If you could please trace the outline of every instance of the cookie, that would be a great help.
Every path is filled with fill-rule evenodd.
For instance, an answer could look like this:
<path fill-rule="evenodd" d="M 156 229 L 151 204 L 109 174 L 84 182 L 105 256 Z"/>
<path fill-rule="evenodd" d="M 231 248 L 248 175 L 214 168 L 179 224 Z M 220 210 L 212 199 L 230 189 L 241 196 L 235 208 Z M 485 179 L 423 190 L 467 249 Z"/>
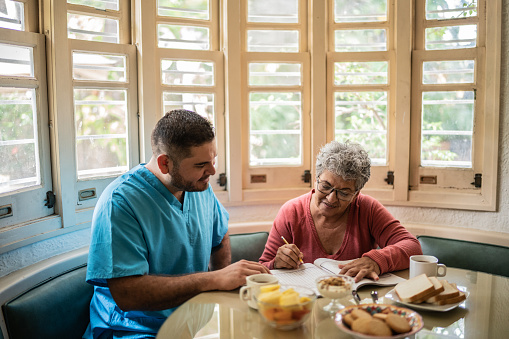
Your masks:
<path fill-rule="evenodd" d="M 368 326 L 368 334 L 370 334 L 376 336 L 383 336 L 387 337 L 392 335 L 392 333 L 391 329 L 387 323 L 382 320 L 381 320 L 374 318 L 369 321 Z"/>
<path fill-rule="evenodd" d="M 367 317 L 362 317 L 355 319 L 352 324 L 351 328 L 353 331 L 365 334 L 369 334 L 369 325 L 372 319 Z"/>
<path fill-rule="evenodd" d="M 401 333 L 405 333 L 410 331 L 411 327 L 409 323 L 404 317 L 394 314 L 389 314 L 385 320 L 387 324 L 394 332 Z"/>
<path fill-rule="evenodd" d="M 350 314 L 345 315 L 343 318 L 342 317 L 344 323 L 348 326 L 351 327 L 352 324 L 354 320 L 353 316 Z"/>
<path fill-rule="evenodd" d="M 362 309 L 354 309 L 350 314 L 352 315 L 354 319 L 363 318 L 371 319 L 371 314 L 368 312 Z"/>
<path fill-rule="evenodd" d="M 373 318 L 377 318 L 378 319 L 386 321 L 385 320 L 387 317 L 389 315 L 381 312 L 379 313 L 377 313 L 373 314 Z"/>

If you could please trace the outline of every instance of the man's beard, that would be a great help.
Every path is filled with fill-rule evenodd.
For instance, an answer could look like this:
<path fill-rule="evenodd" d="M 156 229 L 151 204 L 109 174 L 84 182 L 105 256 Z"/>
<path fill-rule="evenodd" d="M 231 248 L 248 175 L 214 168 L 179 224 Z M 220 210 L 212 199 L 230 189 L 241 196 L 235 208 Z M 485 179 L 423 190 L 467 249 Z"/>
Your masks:
<path fill-rule="evenodd" d="M 179 170 L 179 166 L 174 166 L 171 173 L 170 172 L 171 178 L 170 184 L 174 187 L 180 190 L 190 192 L 197 192 L 206 190 L 208 188 L 208 184 L 202 189 L 196 187 L 194 183 L 190 181 L 185 181 L 183 177 L 180 175 Z"/>

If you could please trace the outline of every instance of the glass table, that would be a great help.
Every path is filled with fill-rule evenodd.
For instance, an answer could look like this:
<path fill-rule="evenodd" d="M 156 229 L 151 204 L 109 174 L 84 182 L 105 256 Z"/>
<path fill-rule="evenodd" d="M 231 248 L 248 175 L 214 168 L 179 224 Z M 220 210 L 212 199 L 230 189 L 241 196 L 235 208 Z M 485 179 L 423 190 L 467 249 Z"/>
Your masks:
<path fill-rule="evenodd" d="M 319 298 L 315 304 L 311 316 L 302 327 L 291 331 L 276 330 L 265 324 L 258 312 L 239 299 L 238 290 L 225 292 L 218 291 L 203 293 L 191 299 L 178 308 L 165 322 L 157 335 L 157 339 L 176 338 L 229 338 L 233 339 L 264 338 L 290 338 L 294 339 L 305 338 L 351 338 L 339 329 L 331 318 L 321 309 L 330 301 L 326 298 Z M 509 332 L 509 278 L 478 272 L 447 267 L 447 276 L 441 278 L 457 284 L 459 288 L 469 292 L 468 298 L 457 307 L 445 312 L 422 310 L 416 310 L 424 319 L 424 328 L 414 336 L 418 338 L 505 338 Z M 364 286 L 358 292 L 362 303 L 372 303 L 370 291 L 377 290 L 379 298 L 378 303 L 395 304 L 394 300 L 384 297 L 394 287 Z M 354 304 L 353 296 L 342 300 L 344 305 Z M 408 279 L 408 270 L 393 273 Z"/>

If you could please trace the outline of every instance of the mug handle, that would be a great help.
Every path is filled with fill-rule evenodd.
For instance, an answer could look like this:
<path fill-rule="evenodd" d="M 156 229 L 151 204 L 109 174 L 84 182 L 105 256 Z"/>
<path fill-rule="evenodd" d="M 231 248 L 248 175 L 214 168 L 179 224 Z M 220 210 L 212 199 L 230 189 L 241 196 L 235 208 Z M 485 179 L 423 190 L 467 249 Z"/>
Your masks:
<path fill-rule="evenodd" d="M 242 286 L 239 293 L 239 296 L 242 301 L 249 301 L 251 298 L 251 287 L 249 286 Z"/>
<path fill-rule="evenodd" d="M 442 264 L 437 264 L 437 276 L 440 277 L 444 277 L 446 274 L 446 269 L 447 271 L 446 265 Z M 439 272 L 441 268 L 442 270 L 443 268 L 443 272 L 441 273 Z"/>

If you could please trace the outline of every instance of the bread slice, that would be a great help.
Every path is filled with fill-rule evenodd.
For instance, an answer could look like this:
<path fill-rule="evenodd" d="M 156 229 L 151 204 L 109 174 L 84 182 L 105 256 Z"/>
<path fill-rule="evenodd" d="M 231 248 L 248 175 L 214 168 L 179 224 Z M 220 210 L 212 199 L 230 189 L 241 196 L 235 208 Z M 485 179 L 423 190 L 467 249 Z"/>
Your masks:
<path fill-rule="evenodd" d="M 414 303 L 420 303 L 424 302 L 428 299 L 437 295 L 444 291 L 444 287 L 441 281 L 439 280 L 435 277 L 428 277 L 428 279 L 432 282 L 434 286 L 434 290 L 430 292 L 426 295 L 419 299 L 413 302 Z"/>
<path fill-rule="evenodd" d="M 450 284 L 447 280 L 441 280 L 442 284 L 444 288 L 444 291 L 437 295 L 427 299 L 426 302 L 429 303 L 434 303 L 443 300 L 452 298 L 458 296 L 460 291 L 454 286 Z"/>
<path fill-rule="evenodd" d="M 457 303 L 462 301 L 466 299 L 466 296 L 464 292 L 459 291 L 459 295 L 446 299 L 441 300 L 434 302 L 433 301 L 433 305 L 443 305 Z"/>
<path fill-rule="evenodd" d="M 404 302 L 413 302 L 422 298 L 427 295 L 431 292 L 435 290 L 434 284 L 428 278 L 425 274 L 422 274 L 397 284 L 394 289 L 400 300 Z"/>

